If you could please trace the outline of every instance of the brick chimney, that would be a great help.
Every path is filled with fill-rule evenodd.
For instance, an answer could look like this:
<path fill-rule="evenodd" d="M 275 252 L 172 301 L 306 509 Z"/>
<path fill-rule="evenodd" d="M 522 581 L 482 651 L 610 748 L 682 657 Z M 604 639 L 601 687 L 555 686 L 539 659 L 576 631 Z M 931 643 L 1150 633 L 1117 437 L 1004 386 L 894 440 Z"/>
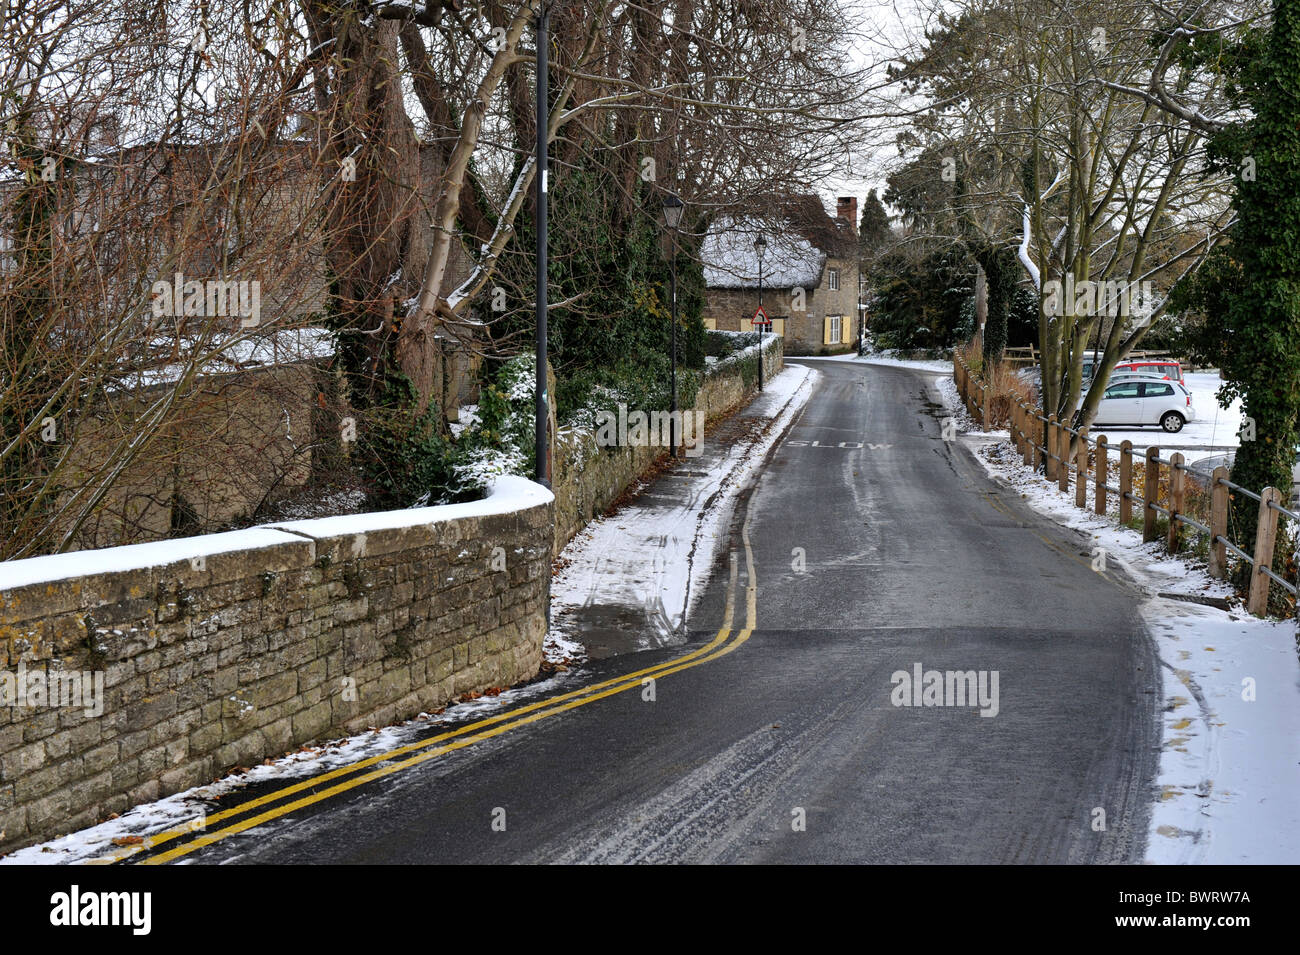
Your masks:
<path fill-rule="evenodd" d="M 858 203 L 856 197 L 847 196 L 849 197 L 838 197 L 837 201 L 836 214 L 837 218 L 844 219 L 855 232 L 858 227 Z"/>

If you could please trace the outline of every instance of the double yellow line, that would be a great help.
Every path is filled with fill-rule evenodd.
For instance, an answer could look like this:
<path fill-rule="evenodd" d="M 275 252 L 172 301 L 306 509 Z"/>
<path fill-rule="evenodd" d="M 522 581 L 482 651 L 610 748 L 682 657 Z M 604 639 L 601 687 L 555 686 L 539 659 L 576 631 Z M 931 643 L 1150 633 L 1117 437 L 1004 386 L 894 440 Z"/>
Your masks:
<path fill-rule="evenodd" d="M 657 679 L 716 660 L 745 643 L 755 627 L 757 590 L 747 516 L 742 528 L 747 570 L 745 627 L 732 637 L 738 568 L 732 559 L 727 590 L 723 625 L 713 639 L 693 651 L 657 665 L 510 710 L 412 744 L 398 748 L 301 781 L 202 819 L 201 831 L 191 824 L 145 837 L 141 844 L 88 861 L 93 864 L 112 864 L 142 853 L 151 853 L 139 864 L 152 865 L 164 864 L 311 805 L 443 755 L 590 703 L 643 686 L 647 679 Z M 197 837 L 158 852 L 167 844 L 193 834 L 202 831 Z M 227 825 L 208 832 L 208 827 L 229 821 Z M 325 789 L 316 788 L 333 780 L 341 780 Z M 303 796 L 284 802 L 299 793 Z"/>

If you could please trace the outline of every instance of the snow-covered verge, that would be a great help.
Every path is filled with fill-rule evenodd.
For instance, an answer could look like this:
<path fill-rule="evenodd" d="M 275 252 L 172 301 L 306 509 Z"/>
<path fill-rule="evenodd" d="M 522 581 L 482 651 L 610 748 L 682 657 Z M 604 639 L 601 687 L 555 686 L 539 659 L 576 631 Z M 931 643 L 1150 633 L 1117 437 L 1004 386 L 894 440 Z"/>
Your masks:
<path fill-rule="evenodd" d="M 1232 598 L 1231 587 L 1213 578 L 1193 559 L 1166 555 L 1162 542 L 1143 544 L 1139 534 L 1073 505 L 1073 491 L 1065 495 L 1026 466 L 1008 443 L 1007 432 L 979 433 L 961 409 L 951 377 L 937 384 L 956 421 L 958 431 L 992 478 L 1016 490 L 1033 509 L 1084 534 L 1149 595 L 1138 609 L 1153 638 L 1162 664 L 1163 694 L 1161 760 L 1146 856 L 1149 863 L 1300 863 L 1300 673 L 1294 621 L 1259 620 L 1239 608 L 1227 611 L 1158 595 L 1171 593 L 1199 597 Z"/>
<path fill-rule="evenodd" d="M 622 512 L 591 522 L 561 553 L 558 564 L 562 568 L 552 582 L 553 634 L 576 640 L 583 627 L 574 613 L 594 606 L 606 613 L 622 610 L 639 622 L 638 633 L 654 632 L 667 643 L 688 617 L 713 563 L 716 547 L 725 538 L 727 522 L 736 497 L 760 467 L 763 459 L 807 401 L 818 373 L 809 368 L 790 366 L 767 382 L 763 392 L 750 407 L 762 426 L 751 431 L 744 439 L 719 447 L 706 439 L 703 454 L 660 480 L 681 482 L 682 486 L 638 500 Z"/>

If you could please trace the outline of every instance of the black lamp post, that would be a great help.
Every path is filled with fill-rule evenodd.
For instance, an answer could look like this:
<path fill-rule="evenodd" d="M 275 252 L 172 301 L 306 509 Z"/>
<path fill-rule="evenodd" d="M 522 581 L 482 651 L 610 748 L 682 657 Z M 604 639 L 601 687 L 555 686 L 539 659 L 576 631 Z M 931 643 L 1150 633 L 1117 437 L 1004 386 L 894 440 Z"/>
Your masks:
<path fill-rule="evenodd" d="M 763 261 L 767 246 L 767 241 L 761 233 L 754 240 L 754 248 L 756 252 L 759 267 L 758 284 L 758 302 L 760 309 L 763 304 Z M 765 323 L 759 325 L 758 383 L 759 392 L 763 390 L 763 366 L 764 362 L 763 347 L 763 331 Z"/>
<path fill-rule="evenodd" d="M 864 299 L 865 278 L 862 274 L 859 265 L 858 282 L 859 287 L 858 304 L 858 356 L 864 355 L 865 319 L 866 305 Z"/>
<path fill-rule="evenodd" d="M 676 355 L 677 303 L 676 240 L 684 208 L 682 199 L 670 192 L 663 200 L 664 221 L 670 236 L 671 280 L 671 357 L 670 437 L 672 456 L 676 459 L 679 455 L 676 429 L 677 409 Z"/>
<path fill-rule="evenodd" d="M 548 141 L 550 120 L 548 80 L 549 24 L 549 4 L 542 2 L 536 21 L 536 142 L 535 165 L 536 207 L 536 292 L 535 480 L 547 488 L 552 487 L 549 435 L 548 357 L 547 235 L 548 229 Z"/>

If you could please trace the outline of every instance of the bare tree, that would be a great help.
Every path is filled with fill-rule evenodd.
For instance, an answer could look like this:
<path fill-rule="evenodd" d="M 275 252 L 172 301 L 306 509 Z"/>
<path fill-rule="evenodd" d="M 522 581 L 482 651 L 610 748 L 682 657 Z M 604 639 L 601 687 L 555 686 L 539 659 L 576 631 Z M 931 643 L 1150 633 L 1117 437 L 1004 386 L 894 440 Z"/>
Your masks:
<path fill-rule="evenodd" d="M 532 200 L 533 50 L 528 48 L 539 1 L 485 3 L 249 0 L 192 4 L 12 0 L 0 51 L 0 115 L 5 141 L 0 207 L 3 265 L 0 289 L 0 401 L 3 558 L 152 535 L 188 459 L 211 428 L 219 377 L 292 337 L 316 357 L 321 324 L 337 334 L 357 407 L 380 400 L 396 378 L 411 383 L 418 407 L 447 402 L 447 353 L 503 348 L 478 305 L 500 276 L 502 256 L 528 254 L 511 241 Z M 869 119 L 867 70 L 850 67 L 847 52 L 856 24 L 839 0 L 773 0 L 731 8 L 685 0 L 650 4 L 578 0 L 550 5 L 555 27 L 550 130 L 558 173 L 595 162 L 619 185 L 605 198 L 615 219 L 641 212 L 646 184 L 685 195 L 701 232 L 709 216 L 799 192 L 834 171 Z M 253 441 L 268 455 L 281 444 L 271 485 L 285 484 L 314 446 L 291 422 L 282 438 Z M 190 300 L 187 282 L 235 289 L 237 314 L 215 314 Z M 239 312 L 238 291 L 257 284 L 261 314 L 255 324 Z M 511 308 L 527 309 L 531 291 L 512 289 Z"/>
<path fill-rule="evenodd" d="M 0 62 L 0 122 L 5 132 L 4 180 L 0 187 L 0 228 L 6 249 L 0 268 L 0 391 L 3 558 L 91 544 L 124 542 L 168 532 L 181 460 L 192 468 L 212 431 L 216 373 L 236 371 L 259 351 L 288 349 L 324 305 L 314 191 L 316 162 L 308 145 L 286 135 L 302 73 L 269 63 L 271 55 L 226 37 L 224 59 L 211 54 L 217 31 L 200 19 L 142 16 L 124 4 L 14 4 Z M 298 427 L 245 423 L 245 439 L 272 472 L 258 477 L 273 484 L 301 468 L 310 442 Z M 291 29 L 277 34 L 284 46 L 302 48 Z M 243 406 L 259 420 L 263 413 L 256 402 Z M 296 355 L 271 355 L 270 364 Z"/>
<path fill-rule="evenodd" d="M 1198 116 L 1209 117 L 1225 108 L 1217 77 L 1182 68 L 1150 41 L 1178 21 L 1148 3 L 979 2 L 964 4 L 956 17 L 946 18 L 926 52 L 909 63 L 905 74 L 937 104 L 914 128 L 914 140 L 947 161 L 961 189 L 951 189 L 954 217 L 986 242 L 1011 243 L 1042 304 L 1039 333 L 1044 407 L 1085 426 L 1093 419 L 1110 370 L 1136 347 L 1167 309 L 1169 288 L 1203 261 L 1230 223 L 1225 178 L 1197 176 L 1205 160 L 1202 122 L 1161 110 L 1141 90 L 1178 69 L 1176 84 L 1183 102 Z M 1099 352 L 1090 389 L 1084 394 L 1083 365 L 1093 348 Z"/>

